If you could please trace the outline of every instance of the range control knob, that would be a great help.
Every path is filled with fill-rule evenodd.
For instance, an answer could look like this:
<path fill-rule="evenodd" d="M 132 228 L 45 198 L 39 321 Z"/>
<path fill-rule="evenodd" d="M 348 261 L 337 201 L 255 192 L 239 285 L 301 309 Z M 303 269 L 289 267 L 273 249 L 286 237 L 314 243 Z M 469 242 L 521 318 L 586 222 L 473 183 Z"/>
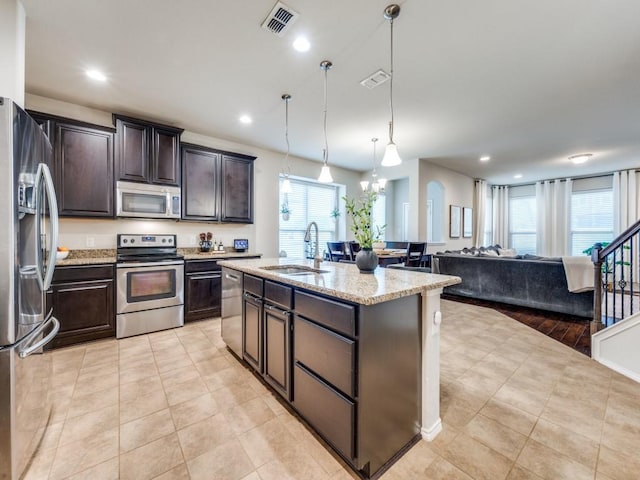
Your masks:
<path fill-rule="evenodd" d="M 163 238 L 162 241 L 162 243 L 166 243 L 167 240 Z"/>
<path fill-rule="evenodd" d="M 128 243 L 128 239 L 126 238 L 125 238 L 121 241 L 124 243 Z"/>
<path fill-rule="evenodd" d="M 131 239 L 131 243 L 135 243 L 135 239 Z"/>

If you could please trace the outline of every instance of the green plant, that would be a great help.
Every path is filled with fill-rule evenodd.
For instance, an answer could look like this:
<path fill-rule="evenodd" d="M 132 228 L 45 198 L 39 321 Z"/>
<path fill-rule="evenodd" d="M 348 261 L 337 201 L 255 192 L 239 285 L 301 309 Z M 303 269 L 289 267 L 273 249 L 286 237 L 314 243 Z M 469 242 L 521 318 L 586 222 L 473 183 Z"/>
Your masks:
<path fill-rule="evenodd" d="M 280 213 L 282 214 L 286 214 L 291 213 L 291 211 L 287 203 L 283 203 L 280 209 Z"/>
<path fill-rule="evenodd" d="M 354 234 L 354 237 L 363 249 L 371 249 L 373 241 L 378 239 L 384 230 L 386 226 L 376 227 L 376 234 L 373 230 L 371 220 L 371 215 L 373 206 L 377 198 L 377 193 L 373 191 L 369 191 L 359 199 L 344 197 L 346 211 L 352 219 L 351 230 Z"/>
<path fill-rule="evenodd" d="M 607 256 L 601 266 L 601 274 L 610 273 L 608 274 L 614 273 L 614 265 L 622 265 L 629 266 L 632 264 L 629 262 L 624 260 L 624 259 L 613 262 L 613 257 Z M 592 246 L 582 251 L 585 255 L 591 256 L 594 246 Z M 603 249 L 608 246 L 611 242 L 599 242 Z M 624 250 L 630 250 L 630 245 L 622 245 L 624 257 Z"/>
<path fill-rule="evenodd" d="M 331 212 L 330 214 L 332 218 L 336 219 L 340 217 L 341 214 L 338 208 L 336 206 Z"/>

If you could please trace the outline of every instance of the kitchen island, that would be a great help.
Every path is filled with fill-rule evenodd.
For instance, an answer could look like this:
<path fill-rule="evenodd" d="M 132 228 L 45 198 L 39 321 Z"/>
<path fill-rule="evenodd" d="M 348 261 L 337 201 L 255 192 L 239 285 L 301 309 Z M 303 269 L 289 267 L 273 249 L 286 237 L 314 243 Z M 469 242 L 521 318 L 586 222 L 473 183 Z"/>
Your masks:
<path fill-rule="evenodd" d="M 419 439 L 432 440 L 442 429 L 439 414 L 439 354 L 440 296 L 443 287 L 461 282 L 459 277 L 391 269 L 377 268 L 373 275 L 361 275 L 354 264 L 325 262 L 315 271 L 312 261 L 281 258 L 265 258 L 246 260 L 220 261 L 221 267 L 235 271 L 230 275 L 242 279 L 242 350 L 238 354 L 319 433 L 358 474 L 365 478 L 376 478 Z M 223 308 L 223 339 L 225 335 L 225 313 Z"/>

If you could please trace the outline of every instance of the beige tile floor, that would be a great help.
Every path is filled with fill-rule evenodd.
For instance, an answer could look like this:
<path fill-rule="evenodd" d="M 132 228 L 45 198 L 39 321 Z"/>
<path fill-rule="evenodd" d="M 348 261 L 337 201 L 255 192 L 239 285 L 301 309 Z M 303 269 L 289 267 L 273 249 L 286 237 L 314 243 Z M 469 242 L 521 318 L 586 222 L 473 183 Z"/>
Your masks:
<path fill-rule="evenodd" d="M 53 424 L 27 474 L 26 479 L 165 479 L 312 480 L 357 478 L 246 369 L 227 351 L 220 337 L 219 318 L 189 325 L 183 328 L 120 340 L 110 340 L 54 351 L 54 407 Z M 532 479 L 611 480 L 640 478 L 640 386 L 561 344 L 491 309 L 443 300 L 441 387 L 443 430 L 434 442 L 420 441 L 382 476 L 383 480 L 416 479 Z"/>

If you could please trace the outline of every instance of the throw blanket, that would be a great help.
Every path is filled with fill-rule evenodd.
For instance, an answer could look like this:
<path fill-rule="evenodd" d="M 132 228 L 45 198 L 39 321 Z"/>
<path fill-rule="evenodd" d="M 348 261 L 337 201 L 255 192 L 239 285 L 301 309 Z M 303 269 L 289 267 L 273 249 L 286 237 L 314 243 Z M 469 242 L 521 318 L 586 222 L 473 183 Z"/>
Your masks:
<path fill-rule="evenodd" d="M 562 258 L 569 292 L 576 293 L 594 290 L 594 266 L 589 256 L 567 256 Z"/>

